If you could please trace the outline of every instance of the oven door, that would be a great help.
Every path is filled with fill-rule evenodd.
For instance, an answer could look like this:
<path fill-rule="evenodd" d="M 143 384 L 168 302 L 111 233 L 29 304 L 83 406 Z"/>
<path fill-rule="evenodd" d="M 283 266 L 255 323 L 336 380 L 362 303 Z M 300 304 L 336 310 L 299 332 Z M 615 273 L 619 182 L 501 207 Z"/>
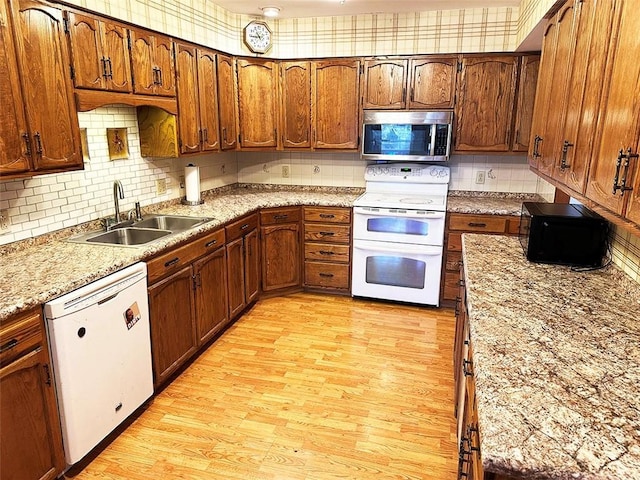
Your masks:
<path fill-rule="evenodd" d="M 371 240 L 389 242 L 439 246 L 443 245 L 445 218 L 445 212 L 420 210 L 407 210 L 364 207 L 354 207 L 354 214 L 353 235 L 354 239 Z"/>
<path fill-rule="evenodd" d="M 352 270 L 352 295 L 366 297 L 439 306 L 440 283 L 443 246 L 434 246 L 399 244 L 360 240 L 354 240 Z"/>

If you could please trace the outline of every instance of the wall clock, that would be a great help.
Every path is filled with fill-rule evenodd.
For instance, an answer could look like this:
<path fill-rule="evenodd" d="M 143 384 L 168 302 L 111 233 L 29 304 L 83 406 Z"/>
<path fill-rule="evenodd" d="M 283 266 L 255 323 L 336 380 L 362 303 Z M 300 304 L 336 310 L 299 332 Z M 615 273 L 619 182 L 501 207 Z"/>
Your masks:
<path fill-rule="evenodd" d="M 272 32 L 266 23 L 255 20 L 246 25 L 243 31 L 243 41 L 252 52 L 257 53 L 265 53 L 272 45 Z"/>

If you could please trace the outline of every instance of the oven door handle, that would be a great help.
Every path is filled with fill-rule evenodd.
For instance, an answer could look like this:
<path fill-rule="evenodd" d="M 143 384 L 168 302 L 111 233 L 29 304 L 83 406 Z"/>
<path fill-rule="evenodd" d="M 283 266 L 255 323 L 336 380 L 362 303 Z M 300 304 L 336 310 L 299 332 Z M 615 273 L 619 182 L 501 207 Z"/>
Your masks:
<path fill-rule="evenodd" d="M 390 213 L 388 209 L 382 210 L 372 211 L 367 207 L 354 207 L 354 214 L 359 214 L 374 217 L 388 217 L 390 216 L 395 217 L 410 218 L 430 220 L 437 219 L 441 219 L 445 218 L 445 212 L 435 211 L 425 211 L 425 213 L 417 215 L 415 213 L 407 211 L 406 213 L 395 211 Z"/>
<path fill-rule="evenodd" d="M 354 250 L 366 250 L 374 252 L 379 252 L 403 254 L 434 256 L 443 255 L 442 247 L 430 246 L 417 246 L 409 244 L 397 244 L 399 247 L 394 247 L 387 244 L 381 244 L 381 242 L 360 241 L 356 240 L 353 245 Z"/>

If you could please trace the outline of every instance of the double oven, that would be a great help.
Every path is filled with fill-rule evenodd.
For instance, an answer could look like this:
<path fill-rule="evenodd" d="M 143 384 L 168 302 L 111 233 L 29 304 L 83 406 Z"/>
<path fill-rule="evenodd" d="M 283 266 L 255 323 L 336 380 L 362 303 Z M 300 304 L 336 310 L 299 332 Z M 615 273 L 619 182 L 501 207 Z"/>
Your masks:
<path fill-rule="evenodd" d="M 416 164 L 380 164 L 367 166 L 365 173 L 366 191 L 354 203 L 353 232 L 352 295 L 356 296 L 439 306 L 441 272 L 449 172 L 448 166 Z"/>

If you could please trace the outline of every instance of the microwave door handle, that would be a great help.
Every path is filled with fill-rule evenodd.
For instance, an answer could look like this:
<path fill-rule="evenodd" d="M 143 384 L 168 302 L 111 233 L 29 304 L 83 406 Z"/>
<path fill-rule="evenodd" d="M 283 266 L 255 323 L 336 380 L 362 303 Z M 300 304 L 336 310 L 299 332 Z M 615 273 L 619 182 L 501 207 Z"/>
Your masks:
<path fill-rule="evenodd" d="M 408 244 L 401 244 L 401 246 L 396 248 L 387 244 L 382 246 L 376 243 L 374 247 L 369 243 L 366 245 L 359 245 L 357 241 L 354 244 L 353 248 L 357 250 L 368 250 L 378 252 L 419 255 L 430 256 L 437 256 L 442 255 L 441 247 L 427 247 L 426 250 L 424 246 L 417 248 Z"/>
<path fill-rule="evenodd" d="M 435 154 L 436 135 L 437 131 L 436 129 L 437 125 L 436 124 L 432 124 L 430 127 L 431 132 L 430 145 L 430 149 L 427 155 L 434 156 Z"/>

